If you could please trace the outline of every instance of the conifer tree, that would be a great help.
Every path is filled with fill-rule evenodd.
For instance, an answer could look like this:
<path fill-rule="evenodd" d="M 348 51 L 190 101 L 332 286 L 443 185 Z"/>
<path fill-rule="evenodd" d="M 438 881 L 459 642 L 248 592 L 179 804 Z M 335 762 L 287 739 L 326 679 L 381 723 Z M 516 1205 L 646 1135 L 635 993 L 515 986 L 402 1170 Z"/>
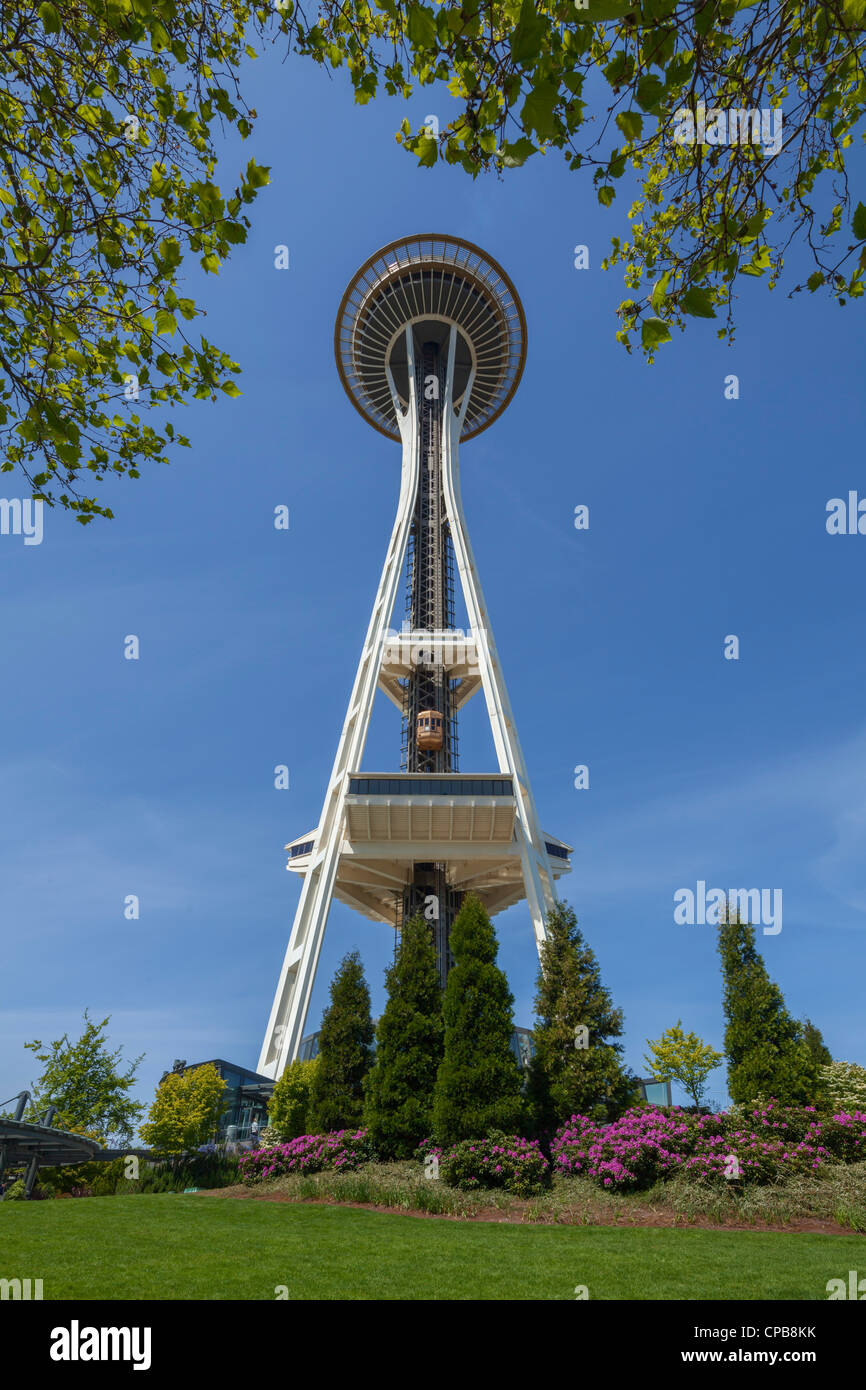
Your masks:
<path fill-rule="evenodd" d="M 345 955 L 330 986 L 331 1004 L 324 1014 L 319 1039 L 318 1064 L 314 1073 L 310 1089 L 309 1123 L 313 1132 L 324 1132 L 360 1126 L 362 1119 L 364 1078 L 371 1064 L 374 1030 L 370 1010 L 370 998 L 359 953 L 355 951 Z"/>
<path fill-rule="evenodd" d="M 547 916 L 547 938 L 541 949 L 535 1009 L 538 1022 L 533 1032 L 534 1054 L 530 1069 L 529 1088 L 538 1133 L 549 1133 L 575 1113 L 598 1119 L 615 1118 L 639 1097 L 636 1081 L 622 1064 L 622 1045 L 616 1041 L 623 1033 L 623 1010 L 613 1007 L 611 995 L 602 982 L 594 953 L 584 940 L 572 907 L 557 903 Z"/>
<path fill-rule="evenodd" d="M 450 946 L 455 963 L 448 976 L 443 1004 L 445 1030 L 443 1059 L 438 1070 L 433 1103 L 434 1134 L 441 1144 L 450 1144 L 465 1138 L 481 1138 L 492 1128 L 514 1135 L 524 1126 L 525 1107 L 521 1092 L 521 1071 L 511 1046 L 513 997 L 504 974 L 496 965 L 497 943 L 492 924 L 480 900 L 471 892 L 465 899 L 451 929 Z"/>
<path fill-rule="evenodd" d="M 832 1055 L 824 1042 L 822 1034 L 818 1027 L 812 1023 L 807 1017 L 803 1022 L 803 1039 L 810 1054 L 814 1059 L 819 1067 L 831 1064 L 833 1060 Z"/>
<path fill-rule="evenodd" d="M 768 976 L 764 962 L 756 948 L 754 926 L 741 921 L 738 909 L 736 914 L 723 913 L 719 934 L 719 943 L 724 985 L 723 1006 L 726 1020 L 725 1050 L 728 1061 L 728 1090 L 733 1102 L 745 1103 L 757 1098 L 775 1098 L 786 1104 L 814 1104 L 818 1094 L 818 1064 L 804 1040 L 802 1026 L 788 1012 L 780 989 Z"/>
<path fill-rule="evenodd" d="M 384 1157 L 405 1158 L 411 1156 L 421 1140 L 431 1134 L 433 1090 L 443 1050 L 442 992 L 437 971 L 435 951 L 429 923 L 421 915 L 404 922 L 396 959 L 386 973 L 387 1002 L 376 1028 L 376 1058 L 365 1084 L 364 1120 L 377 1151 Z"/>

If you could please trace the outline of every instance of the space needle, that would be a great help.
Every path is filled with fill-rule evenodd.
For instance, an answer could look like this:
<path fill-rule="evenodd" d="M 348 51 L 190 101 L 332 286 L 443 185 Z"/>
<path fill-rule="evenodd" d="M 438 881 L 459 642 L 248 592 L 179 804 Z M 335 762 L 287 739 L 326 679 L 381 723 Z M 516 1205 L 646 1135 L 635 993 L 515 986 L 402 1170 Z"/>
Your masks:
<path fill-rule="evenodd" d="M 527 334 L 523 308 L 510 278 L 494 259 L 471 243 L 448 235 L 424 234 L 393 241 L 363 263 L 344 293 L 335 325 L 335 354 L 340 378 L 352 404 L 372 427 L 402 447 L 402 472 L 397 512 L 318 825 L 287 845 L 289 869 L 303 876 L 303 885 L 258 1064 L 259 1073 L 276 1078 L 299 1054 L 331 903 L 334 897 L 374 921 L 396 925 L 419 913 L 430 923 L 442 985 L 450 969 L 449 932 L 465 892 L 474 891 L 492 916 L 525 898 L 539 951 L 545 937 L 545 916 L 555 901 L 554 880 L 570 870 L 570 845 L 542 832 L 464 517 L 458 466 L 458 447 L 496 422 L 517 390 L 525 362 Z M 497 770 L 458 771 L 458 716 L 469 699 L 483 694 L 495 749 Z M 399 769 L 364 770 L 364 750 L 376 693 L 381 692 L 399 711 L 402 732 Z M 469 627 L 455 630 L 455 577 L 459 582 Z M 406 617 L 399 633 L 391 626 L 403 582 Z"/>

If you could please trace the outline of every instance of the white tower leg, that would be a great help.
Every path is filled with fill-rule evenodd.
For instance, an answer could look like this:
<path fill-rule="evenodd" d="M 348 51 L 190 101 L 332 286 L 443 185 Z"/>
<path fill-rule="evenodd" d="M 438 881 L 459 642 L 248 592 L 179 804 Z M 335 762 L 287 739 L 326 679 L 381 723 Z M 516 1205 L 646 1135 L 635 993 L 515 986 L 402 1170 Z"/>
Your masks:
<path fill-rule="evenodd" d="M 546 938 L 545 917 L 556 900 L 545 846 L 502 670 L 499 660 L 463 513 L 459 474 L 459 440 L 472 386 L 471 375 L 458 413 L 453 407 L 453 390 L 456 332 L 453 326 L 450 333 L 442 434 L 442 473 L 445 502 L 469 622 L 477 637 L 481 678 L 500 771 L 513 779 L 524 882 L 538 951 Z"/>
<path fill-rule="evenodd" d="M 348 774 L 361 766 L 385 643 L 406 554 L 417 488 L 419 437 L 412 334 L 411 325 L 406 328 L 410 400 L 404 413 L 389 370 L 389 382 L 403 445 L 401 488 L 396 518 L 317 831 L 277 988 L 257 1069 L 263 1075 L 277 1077 L 299 1053 L 331 901 L 340 852 Z"/>

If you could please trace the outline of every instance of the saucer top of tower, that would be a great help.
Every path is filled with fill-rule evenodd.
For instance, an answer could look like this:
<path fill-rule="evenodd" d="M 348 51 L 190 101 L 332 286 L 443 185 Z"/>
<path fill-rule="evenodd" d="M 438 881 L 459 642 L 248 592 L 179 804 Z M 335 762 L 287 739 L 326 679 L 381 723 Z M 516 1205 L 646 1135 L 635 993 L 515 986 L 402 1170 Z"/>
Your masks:
<path fill-rule="evenodd" d="M 428 341 L 445 346 L 451 324 L 458 329 L 455 363 L 454 404 L 460 404 L 473 365 L 475 373 L 461 438 L 472 438 L 490 425 L 506 408 L 518 385 L 525 361 L 527 334 L 523 308 L 512 282 L 498 263 L 472 243 L 448 235 L 424 234 L 393 241 L 368 258 L 352 279 L 341 301 L 335 327 L 335 353 L 340 377 L 353 404 L 372 426 L 393 440 L 400 439 L 385 365 L 389 365 L 404 407 L 409 403 L 405 327 L 412 324 L 416 353 Z"/>

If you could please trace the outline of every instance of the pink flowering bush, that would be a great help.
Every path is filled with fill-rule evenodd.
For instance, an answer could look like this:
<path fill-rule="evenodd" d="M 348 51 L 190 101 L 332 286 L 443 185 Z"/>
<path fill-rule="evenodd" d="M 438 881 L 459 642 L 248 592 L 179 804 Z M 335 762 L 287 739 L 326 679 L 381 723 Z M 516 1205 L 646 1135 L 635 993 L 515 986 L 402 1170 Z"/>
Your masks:
<path fill-rule="evenodd" d="M 831 1161 L 855 1162 L 866 1158 L 866 1114 L 822 1116 L 812 1107 L 781 1107 L 771 1100 L 752 1107 L 738 1106 L 729 1114 L 693 1115 L 673 1108 L 635 1107 L 611 1124 L 601 1124 L 576 1114 L 556 1132 L 551 1151 L 556 1173 L 587 1176 L 608 1189 L 631 1190 L 647 1187 L 678 1172 L 698 1181 L 733 1181 L 767 1183 L 793 1173 L 808 1173 Z"/>
<path fill-rule="evenodd" d="M 866 1160 L 866 1112 L 855 1111 L 850 1113 L 841 1112 L 821 1119 L 821 1138 L 835 1158 L 845 1163 L 852 1163 Z"/>
<path fill-rule="evenodd" d="M 431 1145 L 423 1150 L 427 1155 L 435 1153 L 440 1160 L 440 1177 L 451 1186 L 471 1191 L 483 1189 L 500 1188 L 521 1197 L 531 1196 L 543 1188 L 549 1176 L 549 1165 L 536 1142 L 491 1130 L 485 1139 L 462 1141 L 443 1151 Z"/>
<path fill-rule="evenodd" d="M 339 1172 L 353 1170 L 372 1160 L 373 1156 L 366 1129 L 354 1131 L 342 1130 L 320 1135 L 302 1135 L 283 1144 L 242 1154 L 237 1167 L 241 1180 L 248 1185 L 253 1185 L 264 1180 L 290 1173 L 310 1174 L 325 1170 Z"/>

